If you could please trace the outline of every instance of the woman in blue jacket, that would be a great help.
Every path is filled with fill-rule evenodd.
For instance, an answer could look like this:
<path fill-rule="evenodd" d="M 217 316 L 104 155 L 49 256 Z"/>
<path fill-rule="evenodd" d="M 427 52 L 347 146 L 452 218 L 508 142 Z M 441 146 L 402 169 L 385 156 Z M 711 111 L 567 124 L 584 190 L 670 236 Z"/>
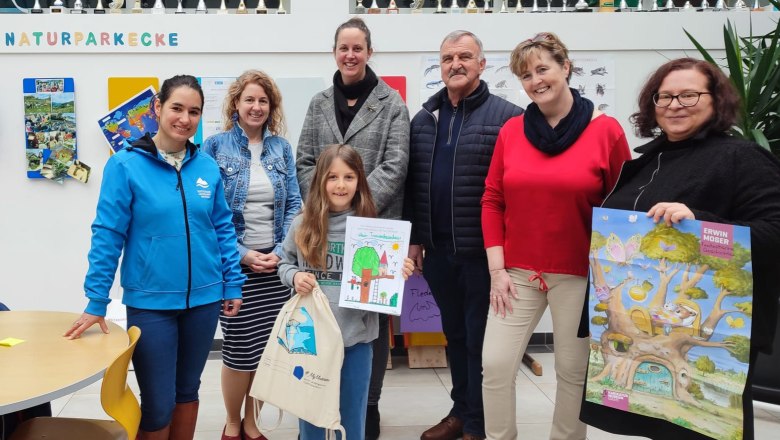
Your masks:
<path fill-rule="evenodd" d="M 195 78 L 186 74 L 165 80 L 154 104 L 159 127 L 154 137 L 148 134 L 109 159 L 106 165 L 94 222 L 85 289 L 89 302 L 85 312 L 64 335 L 75 339 L 97 322 L 104 332 L 108 331 L 104 318 L 119 258 L 122 253 L 121 282 L 128 326 L 138 326 L 143 332 L 132 358 L 141 396 L 142 415 L 139 434 L 140 439 L 193 439 L 197 414 L 200 379 L 213 339 L 220 309 L 227 315 L 236 315 L 241 304 L 241 287 L 246 277 L 241 274 L 235 235 L 219 169 L 212 158 L 200 153 L 188 139 L 196 132 L 203 105 L 203 93 Z"/>
<path fill-rule="evenodd" d="M 301 198 L 295 168 L 295 161 L 290 143 L 279 135 L 284 131 L 281 94 L 273 80 L 266 74 L 257 70 L 249 70 L 241 75 L 229 88 L 224 105 L 225 131 L 207 138 L 202 148 L 203 152 L 215 158 L 220 168 L 225 187 L 225 194 L 233 214 L 243 272 L 248 278 L 242 289 L 244 302 L 240 313 L 236 316 L 223 315 L 220 319 L 223 336 L 222 392 L 227 414 L 222 439 L 265 440 L 256 425 L 254 414 L 254 401 L 248 394 L 254 375 L 278 314 L 284 304 L 290 297 L 290 289 L 282 284 L 276 272 L 281 246 L 293 219 L 301 207 Z M 241 406 L 245 406 L 245 419 L 241 419 Z"/>

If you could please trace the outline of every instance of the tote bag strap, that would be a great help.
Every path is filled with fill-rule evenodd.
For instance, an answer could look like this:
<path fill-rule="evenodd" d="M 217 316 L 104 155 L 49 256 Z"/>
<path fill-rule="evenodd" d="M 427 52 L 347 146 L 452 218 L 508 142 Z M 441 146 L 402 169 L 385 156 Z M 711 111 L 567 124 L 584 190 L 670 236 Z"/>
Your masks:
<path fill-rule="evenodd" d="M 261 432 L 265 433 L 274 431 L 276 429 L 280 426 L 283 416 L 283 411 L 279 408 L 277 408 L 277 418 L 275 423 L 270 427 L 262 426 L 261 406 L 259 400 L 253 398 L 254 416 L 255 420 L 255 424 Z"/>
<path fill-rule="evenodd" d="M 346 440 L 346 435 L 344 427 L 342 425 L 338 425 L 338 426 L 332 429 L 326 429 L 325 432 L 325 439 L 328 440 L 334 440 L 338 439 L 335 433 L 338 432 L 341 434 L 341 440 Z"/>

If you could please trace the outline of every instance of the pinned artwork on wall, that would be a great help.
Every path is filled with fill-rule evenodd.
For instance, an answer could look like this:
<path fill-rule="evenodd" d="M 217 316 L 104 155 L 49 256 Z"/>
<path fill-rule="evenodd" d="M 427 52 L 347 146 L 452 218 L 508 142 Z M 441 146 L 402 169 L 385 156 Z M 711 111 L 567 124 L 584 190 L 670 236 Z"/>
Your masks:
<path fill-rule="evenodd" d="M 616 107 L 615 60 L 610 56 L 585 56 L 571 51 L 572 73 L 569 86 L 594 103 L 595 108 L 611 116 L 616 115 Z M 519 79 L 512 73 L 510 63 L 510 53 L 498 53 L 485 56 L 485 66 L 480 79 L 486 83 L 491 94 L 498 96 L 524 108 L 528 106 L 532 101 L 525 91 Z M 438 55 L 423 55 L 421 59 L 420 84 L 420 98 L 423 103 L 445 86 L 441 76 L 441 67 Z"/>
<path fill-rule="evenodd" d="M 204 103 L 200 123 L 193 139 L 194 144 L 200 145 L 204 140 L 213 135 L 222 132 L 224 127 L 223 108 L 224 102 L 231 84 L 235 81 L 236 77 L 197 77 L 204 94 Z"/>
<path fill-rule="evenodd" d="M 149 87 L 112 109 L 106 116 L 99 119 L 98 123 L 112 151 L 117 152 L 129 145 L 136 140 L 143 137 L 145 133 L 157 133 L 157 121 L 153 111 L 153 99 L 155 95 L 155 88 Z"/>
<path fill-rule="evenodd" d="M 25 125 L 25 147 L 28 178 L 46 178 L 62 184 L 77 160 L 75 102 L 74 82 L 72 78 L 24 78 L 23 82 Z M 79 181 L 87 183 L 90 167 L 80 163 Z"/>

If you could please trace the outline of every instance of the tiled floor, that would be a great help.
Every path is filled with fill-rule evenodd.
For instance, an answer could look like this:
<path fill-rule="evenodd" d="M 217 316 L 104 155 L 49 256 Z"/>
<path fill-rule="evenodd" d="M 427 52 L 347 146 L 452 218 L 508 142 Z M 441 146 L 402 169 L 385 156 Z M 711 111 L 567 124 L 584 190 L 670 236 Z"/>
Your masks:
<path fill-rule="evenodd" d="M 448 369 L 420 369 L 410 370 L 405 364 L 406 358 L 394 358 L 394 369 L 387 371 L 382 397 L 380 404 L 382 440 L 415 440 L 425 430 L 446 415 L 450 407 L 449 391 L 452 387 Z M 523 440 L 542 440 L 548 438 L 555 399 L 555 378 L 552 353 L 534 353 L 534 357 L 543 364 L 544 376 L 538 377 L 523 367 L 517 381 L 517 424 Z M 219 440 L 224 421 L 224 411 L 220 389 L 219 375 L 221 364 L 217 354 L 213 360 L 209 360 L 202 378 L 201 403 L 196 436 L 196 440 Z M 107 418 L 99 406 L 99 382 L 76 393 L 53 402 L 54 415 L 74 417 Z M 756 402 L 755 409 L 756 440 L 777 439 L 780 431 L 780 407 Z M 297 438 L 297 420 L 285 414 L 279 428 L 267 435 L 270 440 L 291 440 Z M 601 440 L 626 438 L 590 428 L 587 435 L 590 440 Z M 262 414 L 266 425 L 276 420 L 276 409 L 264 408 Z M 132 374 L 128 379 L 137 393 L 137 388 Z"/>

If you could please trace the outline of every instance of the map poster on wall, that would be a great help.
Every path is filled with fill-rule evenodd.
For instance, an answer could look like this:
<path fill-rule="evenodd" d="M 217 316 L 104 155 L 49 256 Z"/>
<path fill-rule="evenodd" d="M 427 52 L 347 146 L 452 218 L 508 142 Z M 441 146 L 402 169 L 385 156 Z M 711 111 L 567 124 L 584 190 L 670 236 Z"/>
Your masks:
<path fill-rule="evenodd" d="M 155 93 L 153 88 L 149 87 L 112 110 L 105 116 L 99 119 L 98 123 L 112 151 L 117 152 L 141 137 L 146 133 L 157 133 L 157 121 L 153 111 L 152 104 Z"/>
<path fill-rule="evenodd" d="M 62 184 L 67 175 L 67 171 L 76 158 L 76 132 L 74 80 L 70 78 L 23 78 L 25 128 L 25 142 L 27 173 L 28 178 L 39 178 L 44 177 Z"/>
<path fill-rule="evenodd" d="M 411 223 L 404 221 L 357 217 L 348 217 L 346 227 L 343 275 L 342 279 L 339 306 L 372 311 L 394 315 L 401 315 L 403 299 L 404 283 L 402 272 L 405 257 L 407 256 L 411 229 Z"/>
<path fill-rule="evenodd" d="M 669 227 L 662 222 L 655 224 L 642 212 L 596 208 L 593 213 L 593 227 L 589 260 L 592 275 L 588 301 L 591 334 L 586 399 L 590 402 L 649 417 L 659 418 L 718 440 L 742 439 L 743 413 L 742 398 L 749 366 L 753 286 L 750 231 L 747 227 L 691 220 Z"/>

